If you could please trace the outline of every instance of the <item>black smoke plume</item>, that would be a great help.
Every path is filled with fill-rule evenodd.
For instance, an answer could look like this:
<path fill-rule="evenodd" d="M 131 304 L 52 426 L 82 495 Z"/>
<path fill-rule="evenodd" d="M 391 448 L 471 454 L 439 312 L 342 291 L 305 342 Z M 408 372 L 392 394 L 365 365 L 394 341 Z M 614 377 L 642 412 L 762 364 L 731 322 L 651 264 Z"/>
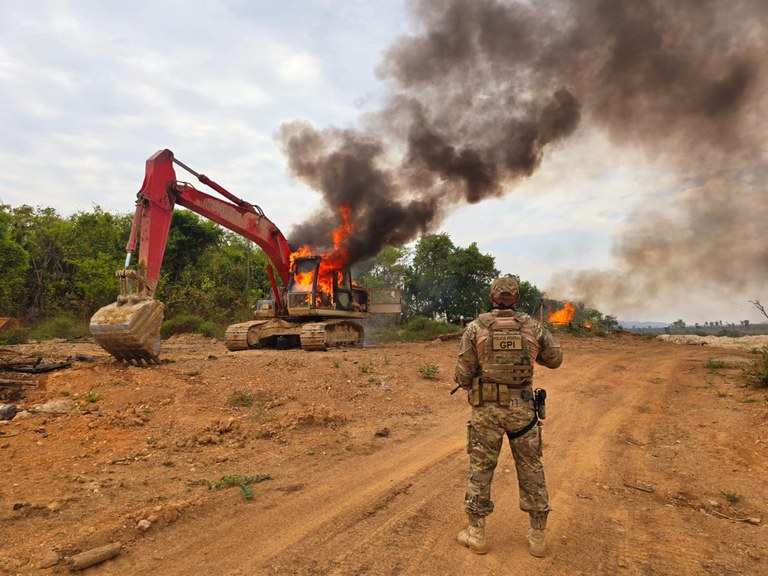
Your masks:
<path fill-rule="evenodd" d="M 339 224 L 338 206 L 350 206 L 355 230 L 349 244 L 353 262 L 375 255 L 386 244 L 400 245 L 436 228 L 446 214 L 464 204 L 505 195 L 540 166 L 546 148 L 564 143 L 582 124 L 604 132 L 618 146 L 641 147 L 649 156 L 677 169 L 688 189 L 655 214 L 644 214 L 615 243 L 616 270 L 561 276 L 559 281 L 585 298 L 620 303 L 657 290 L 663 283 L 690 281 L 682 269 L 694 269 L 697 282 L 722 283 L 721 274 L 728 273 L 730 283 L 764 282 L 768 273 L 768 257 L 763 242 L 743 246 L 744 235 L 768 221 L 768 196 L 765 189 L 766 144 L 765 56 L 768 52 L 768 2 L 761 0 L 635 0 L 421 0 L 408 3 L 414 32 L 397 40 L 384 55 L 377 72 L 391 93 L 384 105 L 349 128 L 316 128 L 302 121 L 284 125 L 278 133 L 293 173 L 323 194 L 323 210 L 290 232 L 292 245 L 327 246 L 331 230 Z"/>

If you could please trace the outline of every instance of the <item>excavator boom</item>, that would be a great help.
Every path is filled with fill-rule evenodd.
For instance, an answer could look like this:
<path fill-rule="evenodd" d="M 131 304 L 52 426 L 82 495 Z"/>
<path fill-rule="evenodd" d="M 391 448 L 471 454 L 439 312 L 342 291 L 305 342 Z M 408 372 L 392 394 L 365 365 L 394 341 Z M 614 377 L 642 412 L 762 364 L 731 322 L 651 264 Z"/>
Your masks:
<path fill-rule="evenodd" d="M 283 285 L 287 285 L 290 275 L 290 247 L 282 232 L 264 214 L 260 208 L 236 197 L 204 175 L 198 174 L 174 158 L 173 153 L 167 149 L 159 151 L 147 160 L 144 182 L 137 196 L 137 209 L 131 236 L 127 250 L 129 254 L 133 252 L 137 228 L 141 233 L 138 267 L 146 269 L 144 276 L 149 284 L 156 285 L 159 275 L 170 227 L 172 212 L 176 203 L 253 241 L 265 252 L 277 271 Z M 177 181 L 173 163 L 178 164 L 197 177 L 200 181 L 226 197 L 227 201 L 198 190 L 188 183 Z"/>

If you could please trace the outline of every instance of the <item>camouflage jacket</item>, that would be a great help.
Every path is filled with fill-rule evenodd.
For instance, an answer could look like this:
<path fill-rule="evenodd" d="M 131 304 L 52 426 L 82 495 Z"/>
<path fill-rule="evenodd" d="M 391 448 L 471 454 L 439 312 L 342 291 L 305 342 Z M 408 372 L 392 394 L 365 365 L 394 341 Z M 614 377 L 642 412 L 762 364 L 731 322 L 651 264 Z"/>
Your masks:
<path fill-rule="evenodd" d="M 514 316 L 523 323 L 521 330 L 523 337 L 526 339 L 531 357 L 539 364 L 549 368 L 558 368 L 562 361 L 562 351 L 560 345 L 553 335 L 539 322 L 525 313 L 512 310 L 505 310 L 493 309 L 492 313 L 495 317 L 504 316 Z M 471 386 L 473 378 L 480 375 L 480 365 L 485 345 L 489 332 L 478 320 L 474 320 L 466 328 L 462 336 L 455 369 L 454 382 L 465 388 Z"/>

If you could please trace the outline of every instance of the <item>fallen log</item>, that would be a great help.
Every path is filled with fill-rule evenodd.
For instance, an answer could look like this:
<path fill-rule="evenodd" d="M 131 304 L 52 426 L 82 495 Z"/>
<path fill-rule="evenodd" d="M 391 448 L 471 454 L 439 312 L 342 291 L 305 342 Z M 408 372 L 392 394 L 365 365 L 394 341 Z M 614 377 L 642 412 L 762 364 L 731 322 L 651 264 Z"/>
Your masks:
<path fill-rule="evenodd" d="M 49 364 L 39 364 L 36 362 L 30 366 L 29 363 L 25 366 L 18 366 L 6 365 L 3 369 L 9 371 L 21 373 L 38 374 L 72 366 L 72 360 L 67 360 L 67 361 Z"/>
<path fill-rule="evenodd" d="M 0 388 L 13 390 L 14 391 L 19 391 L 22 387 L 22 386 L 26 384 L 30 384 L 30 381 L 13 380 L 7 379 L 0 379 Z"/>
<path fill-rule="evenodd" d="M 108 560 L 118 555 L 121 550 L 122 545 L 119 541 L 86 551 L 71 557 L 68 562 L 72 570 L 81 570 Z"/>
<path fill-rule="evenodd" d="M 653 493 L 654 489 L 651 487 L 647 487 L 629 483 L 624 481 L 623 486 L 630 488 L 648 493 Z"/>
<path fill-rule="evenodd" d="M 19 361 L 0 363 L 0 369 L 4 369 L 18 367 L 34 367 L 38 365 L 42 361 L 42 357 L 38 356 L 33 360 L 29 360 Z"/>
<path fill-rule="evenodd" d="M 711 511 L 717 516 L 724 519 L 736 522 L 742 522 L 754 525 L 761 525 L 761 519 L 759 518 L 747 517 L 749 518 L 739 518 L 731 517 L 713 510 Z"/>

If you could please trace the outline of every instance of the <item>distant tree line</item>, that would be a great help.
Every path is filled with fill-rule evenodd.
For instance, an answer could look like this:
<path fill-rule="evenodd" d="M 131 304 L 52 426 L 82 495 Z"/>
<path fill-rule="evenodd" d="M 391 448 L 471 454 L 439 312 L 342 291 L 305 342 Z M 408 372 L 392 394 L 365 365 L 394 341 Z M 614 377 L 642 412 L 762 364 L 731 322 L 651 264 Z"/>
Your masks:
<path fill-rule="evenodd" d="M 35 208 L 25 205 L 15 208 L 0 204 L 0 316 L 13 316 L 28 324 L 34 324 L 60 314 L 85 321 L 99 308 L 115 300 L 120 288 L 114 272 L 124 266 L 125 248 L 132 224 L 132 214 L 114 215 L 96 207 L 91 212 L 79 212 L 64 218 L 51 208 Z M 251 242 L 185 210 L 176 210 L 173 214 L 157 295 L 166 305 L 166 317 L 184 313 L 199 314 L 214 320 L 247 318 L 254 301 L 269 294 L 270 287 L 265 268 L 266 258 L 261 250 L 253 247 Z"/>
<path fill-rule="evenodd" d="M 114 301 L 119 291 L 115 271 L 123 267 L 126 245 L 132 222 L 132 214 L 111 214 L 98 207 L 62 218 L 53 208 L 13 207 L 0 204 L 0 316 L 13 316 L 30 326 L 58 316 L 66 316 L 83 323 L 99 308 Z M 271 289 L 266 270 L 266 255 L 248 240 L 186 210 L 175 210 L 173 217 L 156 297 L 166 304 L 166 319 L 189 313 L 224 325 L 249 318 L 257 299 L 270 297 Z M 404 318 L 425 317 L 456 323 L 470 320 L 489 308 L 488 289 L 493 279 L 501 275 L 493 256 L 481 253 L 475 242 L 466 247 L 456 246 L 447 234 L 426 234 L 412 247 L 387 247 L 373 259 L 356 265 L 352 273 L 362 284 L 371 287 L 395 287 L 402 290 Z M 534 314 L 541 312 L 545 294 L 534 285 L 516 276 L 522 290 L 518 309 Z M 578 304 L 575 321 L 616 325 L 615 319 Z M 548 301 L 550 309 L 564 303 Z"/>

